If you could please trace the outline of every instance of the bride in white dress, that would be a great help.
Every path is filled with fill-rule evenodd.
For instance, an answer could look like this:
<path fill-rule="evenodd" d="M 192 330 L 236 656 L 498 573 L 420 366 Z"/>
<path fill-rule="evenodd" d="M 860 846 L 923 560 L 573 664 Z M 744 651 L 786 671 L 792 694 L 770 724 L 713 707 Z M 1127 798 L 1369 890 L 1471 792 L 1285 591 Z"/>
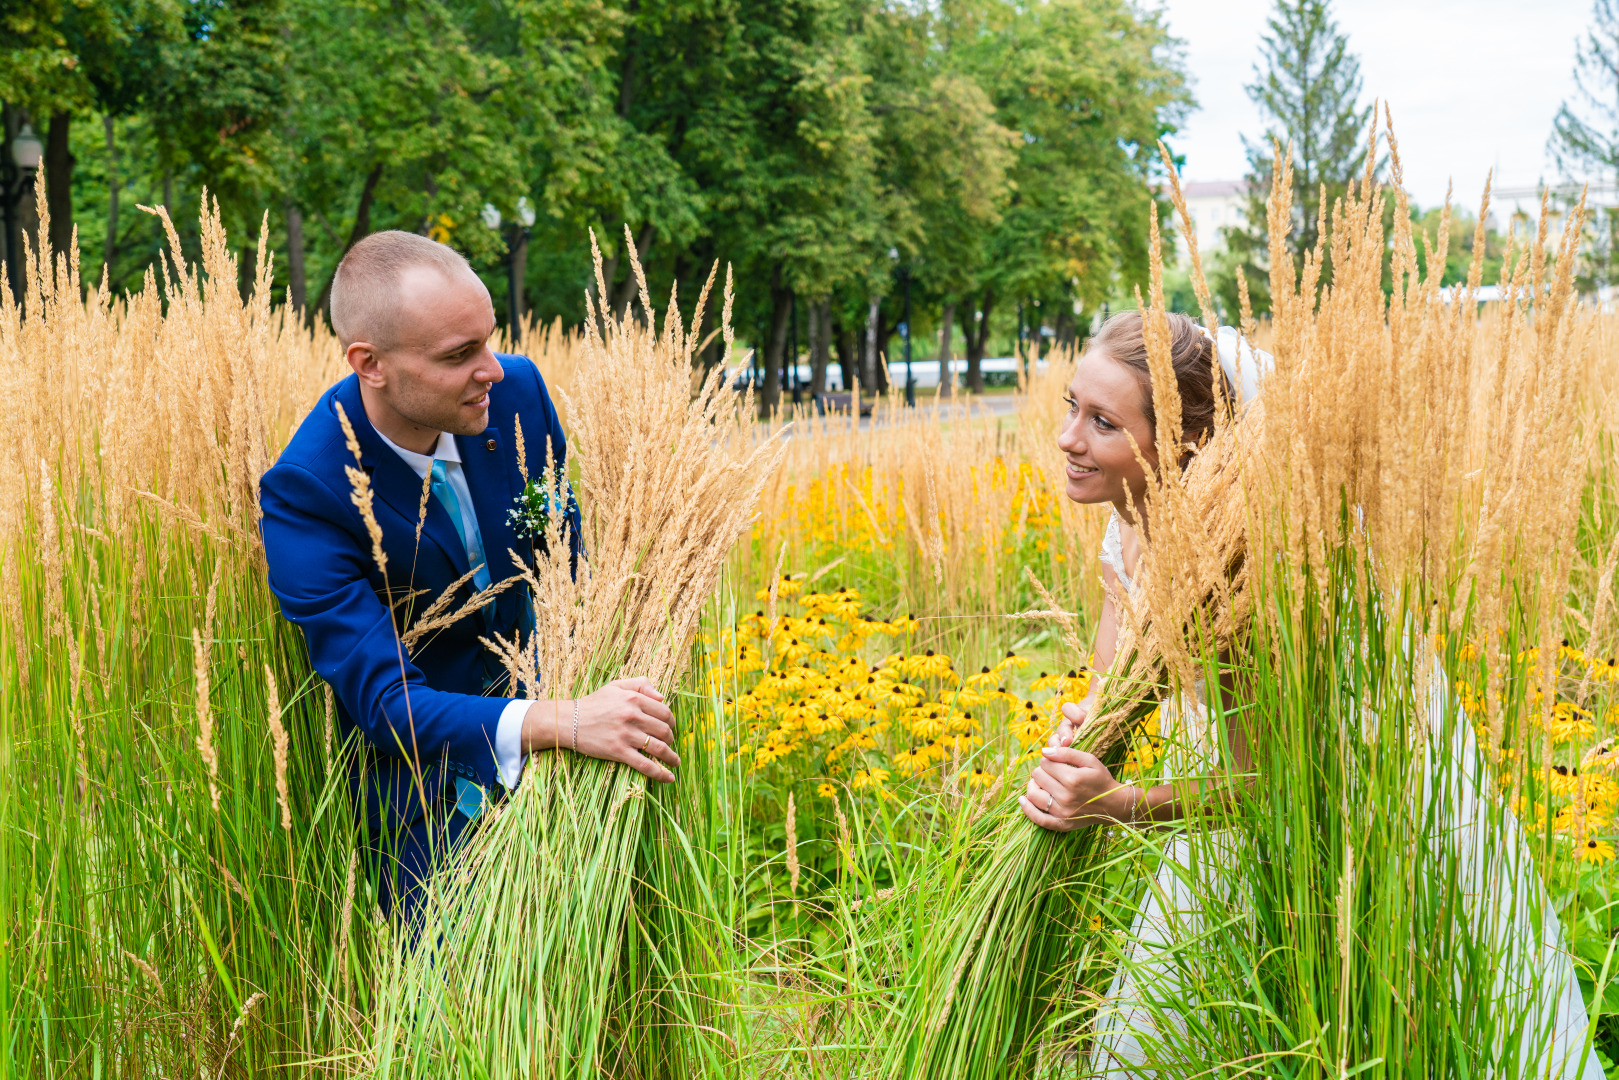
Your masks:
<path fill-rule="evenodd" d="M 1560 922 L 1542 887 L 1517 821 L 1492 794 L 1478 794 L 1488 781 L 1471 725 L 1459 715 L 1442 668 L 1421 639 L 1414 659 L 1409 631 L 1404 645 L 1413 668 L 1426 665 L 1426 724 L 1423 817 L 1445 823 L 1426 840 L 1433 859 L 1454 870 L 1468 940 L 1483 941 L 1496 961 L 1492 1000 L 1513 1018 L 1505 1026 L 1518 1046 L 1496 1056 L 1534 1064 L 1533 1075 L 1551 1080 L 1603 1080 L 1602 1066 L 1588 1044 L 1588 1015 L 1567 954 Z M 1244 908 L 1244 886 L 1228 871 L 1238 861 L 1219 831 L 1203 830 L 1194 837 L 1172 826 L 1143 846 L 1157 853 L 1157 868 L 1143 893 L 1122 963 L 1097 1018 L 1091 1062 L 1099 1076 L 1167 1076 L 1156 1048 L 1172 1044 L 1183 1062 L 1192 1038 L 1174 1004 L 1195 1000 L 1185 944 L 1221 930 L 1215 923 Z M 1114 505 L 1100 556 L 1107 593 L 1094 646 L 1096 671 L 1111 668 L 1119 631 L 1118 599 L 1135 591 L 1132 573 L 1141 554 L 1140 540 L 1120 514 L 1142 506 L 1146 480 L 1135 446 L 1156 469 L 1151 394 L 1139 313 L 1123 312 L 1107 322 L 1079 360 L 1069 393 L 1069 412 L 1058 443 L 1066 458 L 1067 496 L 1075 502 Z M 1234 772 L 1251 766 L 1240 724 L 1212 733 L 1200 685 L 1162 709 L 1160 727 L 1169 732 L 1156 783 L 1146 788 L 1122 782 L 1096 757 L 1067 745 L 1095 699 L 1064 706 L 1065 718 L 1019 801 L 1026 816 L 1042 827 L 1061 831 L 1095 825 L 1171 823 L 1183 818 L 1188 779 L 1217 777 L 1222 747 Z M 1195 443 L 1214 426 L 1211 339 L 1191 318 L 1168 316 L 1187 442 Z M 1218 345 L 1229 400 L 1252 401 L 1269 358 L 1239 345 L 1235 331 L 1225 328 Z M 1221 912 L 1205 918 L 1209 902 Z"/>

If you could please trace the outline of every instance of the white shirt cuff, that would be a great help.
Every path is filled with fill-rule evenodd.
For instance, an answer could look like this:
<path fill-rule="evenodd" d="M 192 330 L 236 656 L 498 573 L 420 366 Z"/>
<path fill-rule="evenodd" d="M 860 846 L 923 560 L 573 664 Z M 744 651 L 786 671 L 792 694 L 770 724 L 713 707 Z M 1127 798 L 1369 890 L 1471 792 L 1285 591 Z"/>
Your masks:
<path fill-rule="evenodd" d="M 531 702 L 523 699 L 513 699 L 505 708 L 499 718 L 495 739 L 495 753 L 498 772 L 501 782 L 509 791 L 515 789 L 521 777 L 525 759 L 522 753 L 522 729 L 525 716 Z"/>

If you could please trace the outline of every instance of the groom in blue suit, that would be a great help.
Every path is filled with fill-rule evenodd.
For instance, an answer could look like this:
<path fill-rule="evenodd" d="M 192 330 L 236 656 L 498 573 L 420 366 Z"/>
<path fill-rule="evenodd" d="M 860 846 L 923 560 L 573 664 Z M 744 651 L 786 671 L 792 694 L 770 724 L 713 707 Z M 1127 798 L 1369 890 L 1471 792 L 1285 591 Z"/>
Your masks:
<path fill-rule="evenodd" d="M 350 778 L 362 830 L 377 858 L 381 903 L 410 916 L 422 880 L 478 817 L 486 801 L 516 786 L 529 753 L 563 750 L 623 762 L 652 779 L 673 780 L 672 715 L 659 692 L 645 679 L 620 679 L 580 699 L 514 699 L 507 674 L 478 638 L 527 629 L 530 597 L 520 581 L 491 596 L 483 606 L 405 648 L 400 641 L 428 605 L 453 589 L 452 610 L 519 575 L 514 559 L 533 560 L 532 541 L 518 537 L 507 517 L 523 487 L 515 448 L 519 419 L 529 462 L 543 468 L 548 447 L 559 471 L 566 467 L 566 442 L 542 376 L 528 358 L 490 351 L 495 318 L 487 289 L 455 250 L 414 234 L 383 231 L 356 243 L 339 266 L 331 294 L 332 322 L 353 372 L 320 397 L 260 486 L 269 581 L 285 617 L 303 629 L 313 668 L 333 689 L 343 732 L 358 731 L 362 740 Z M 378 539 L 356 505 L 351 468 L 368 476 Z M 565 529 L 575 559 L 583 557 L 577 506 L 569 506 Z M 352 430 L 358 461 L 343 426 L 344 417 Z"/>

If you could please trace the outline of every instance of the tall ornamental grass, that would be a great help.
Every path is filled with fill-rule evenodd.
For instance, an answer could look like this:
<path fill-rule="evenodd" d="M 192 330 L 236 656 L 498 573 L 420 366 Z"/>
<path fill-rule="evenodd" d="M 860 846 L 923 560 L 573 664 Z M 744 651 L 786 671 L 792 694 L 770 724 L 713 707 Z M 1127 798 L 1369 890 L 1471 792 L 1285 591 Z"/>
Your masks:
<path fill-rule="evenodd" d="M 84 286 L 67 255 L 30 252 L 25 307 L 0 288 L 0 553 L 0 1020 L 0 1076 L 236 1076 L 329 1057 L 357 1043 L 373 998 L 374 893 L 357 866 L 342 744 L 335 739 L 329 697 L 308 673 L 301 640 L 279 619 L 265 583 L 256 525 L 256 479 L 314 397 L 336 376 L 336 342 L 270 305 L 267 264 L 258 267 L 249 296 L 238 294 L 238 269 L 216 215 L 203 212 L 201 261 L 189 263 L 171 230 L 169 258 L 128 298 Z"/>
<path fill-rule="evenodd" d="M 1125 625 L 1119 665 L 1078 743 L 1106 752 L 1139 713 L 1146 679 L 1182 741 L 1198 738 L 1197 689 L 1212 707 L 1203 739 L 1225 744 L 1221 769 L 1176 777 L 1195 812 L 1178 841 L 1161 832 L 1126 835 L 1148 869 L 1170 842 L 1191 847 L 1148 887 L 1174 916 L 1169 930 L 1138 922 L 1122 947 L 1075 992 L 1073 971 L 1098 894 L 1099 833 L 1053 838 L 1007 809 L 983 840 L 977 867 L 941 888 L 936 920 L 918 927 L 886 1072 L 905 1075 L 1006 1076 L 1079 1056 L 1157 1075 L 1283 1069 L 1290 1075 L 1538 1075 L 1563 1047 L 1544 1023 L 1569 974 L 1544 956 L 1540 930 L 1555 925 L 1533 864 L 1516 858 L 1518 831 L 1505 802 L 1521 784 L 1527 726 L 1496 698 L 1473 732 L 1434 665 L 1432 637 L 1473 632 L 1492 689 L 1511 670 L 1514 642 L 1535 641 L 1543 670 L 1537 721 L 1551 723 L 1550 660 L 1556 654 L 1584 475 L 1577 467 L 1594 434 L 1578 421 L 1591 324 L 1573 300 L 1574 226 L 1553 260 L 1543 238 L 1514 253 L 1501 320 L 1486 329 L 1472 317 L 1471 291 L 1451 306 L 1419 271 L 1392 138 L 1396 199 L 1393 294 L 1383 293 L 1382 193 L 1368 172 L 1335 207 L 1320 207 L 1323 241 L 1297 272 L 1280 242 L 1293 215 L 1284 167 L 1269 200 L 1275 362 L 1258 401 L 1218 428 L 1185 469 L 1151 482 L 1144 505 L 1151 523 L 1136 596 L 1119 598 Z M 1146 314 L 1160 460 L 1175 460 L 1182 440 L 1156 256 Z M 1107 993 L 1116 972 L 1147 1006 Z"/>
<path fill-rule="evenodd" d="M 625 766 L 556 753 L 532 756 L 518 790 L 435 880 L 421 941 L 385 979 L 385 1003 L 372 1051 L 376 1075 L 587 1076 L 630 1071 L 632 1061 L 681 1074 L 703 1063 L 665 1061 L 668 1025 L 702 1022 L 698 999 L 666 985 L 658 999 L 674 1011 L 651 1015 L 633 1001 L 647 982 L 666 983 L 672 972 L 658 969 L 680 945 L 649 940 L 648 970 L 639 978 L 622 966 L 650 801 L 666 799 Z M 747 401 L 734 399 L 716 368 L 692 395 L 697 330 L 686 332 L 672 298 L 660 333 L 641 278 L 641 317 L 591 310 L 585 354 L 566 402 L 586 558 L 573 566 L 561 514 L 551 514 L 536 568 L 523 571 L 533 594 L 534 629 L 511 641 L 494 641 L 525 696 L 581 697 L 614 677 L 645 675 L 669 693 L 681 721 L 690 724 L 694 710 L 673 693 L 690 661 L 690 643 L 732 544 L 749 528 L 762 485 L 779 455 L 776 441 L 754 439 Z M 536 447 L 530 461 L 553 506 L 565 505 L 569 489 L 548 448 Z M 676 873 L 695 853 L 671 852 L 651 863 Z M 673 880 L 653 877 L 642 902 L 656 906 Z M 728 278 L 721 321 L 729 348 L 731 295 Z M 692 326 L 701 325 L 706 288 Z"/>

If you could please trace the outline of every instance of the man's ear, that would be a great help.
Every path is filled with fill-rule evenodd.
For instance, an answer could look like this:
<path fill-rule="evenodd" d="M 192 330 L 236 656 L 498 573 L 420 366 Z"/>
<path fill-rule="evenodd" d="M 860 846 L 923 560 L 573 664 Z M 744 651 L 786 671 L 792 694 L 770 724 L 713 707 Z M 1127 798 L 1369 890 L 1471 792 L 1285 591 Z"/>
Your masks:
<path fill-rule="evenodd" d="M 385 384 L 386 380 L 379 363 L 378 352 L 372 344 L 362 341 L 357 341 L 347 346 L 345 353 L 345 358 L 361 381 L 375 389 L 381 389 Z"/>

